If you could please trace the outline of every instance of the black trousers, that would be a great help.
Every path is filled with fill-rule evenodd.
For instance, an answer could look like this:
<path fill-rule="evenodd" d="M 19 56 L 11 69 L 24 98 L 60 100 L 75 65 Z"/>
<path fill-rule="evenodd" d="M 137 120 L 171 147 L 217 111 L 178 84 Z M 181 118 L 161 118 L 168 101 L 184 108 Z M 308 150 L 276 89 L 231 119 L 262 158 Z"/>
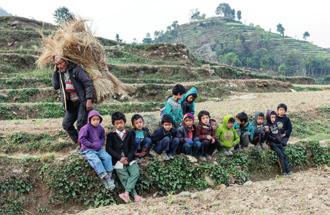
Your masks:
<path fill-rule="evenodd" d="M 77 143 L 78 141 L 78 133 L 81 128 L 87 123 L 88 111 L 87 112 L 85 103 L 79 101 L 75 102 L 68 101 L 67 104 L 67 110 L 65 113 L 64 118 L 62 124 L 63 129 L 66 130 L 72 140 Z M 74 127 L 74 123 L 77 121 L 76 125 L 77 129 Z"/>
<path fill-rule="evenodd" d="M 200 142 L 202 142 L 202 155 L 205 156 L 209 155 L 211 156 L 215 150 L 216 148 L 217 150 L 220 145 L 217 139 L 213 144 L 212 141 L 208 140 L 204 140 Z"/>

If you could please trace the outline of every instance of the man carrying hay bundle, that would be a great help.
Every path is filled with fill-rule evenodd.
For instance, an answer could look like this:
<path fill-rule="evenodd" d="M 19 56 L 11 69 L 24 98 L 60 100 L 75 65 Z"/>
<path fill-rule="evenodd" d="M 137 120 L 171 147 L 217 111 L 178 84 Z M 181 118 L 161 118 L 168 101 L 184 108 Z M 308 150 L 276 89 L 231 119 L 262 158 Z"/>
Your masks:
<path fill-rule="evenodd" d="M 64 117 L 62 125 L 63 127 L 68 133 L 70 137 L 74 142 L 78 142 L 78 131 L 86 124 L 87 120 L 88 111 L 94 108 L 92 106 L 92 101 L 94 94 L 94 87 L 92 81 L 84 70 L 79 66 L 71 62 L 66 60 L 61 56 L 54 56 L 54 62 L 56 69 L 53 74 L 52 83 L 55 90 L 61 90 L 61 99 L 64 105 L 66 111 Z M 75 121 L 77 121 L 77 130 L 74 126 Z"/>
<path fill-rule="evenodd" d="M 88 112 L 93 108 L 93 103 L 99 103 L 110 98 L 120 99 L 127 98 L 130 94 L 134 92 L 134 88 L 125 85 L 113 75 L 109 71 L 106 62 L 106 57 L 104 49 L 97 39 L 93 35 L 83 20 L 73 20 L 73 21 L 62 24 L 57 31 L 47 37 L 43 37 L 42 41 L 43 47 L 37 63 L 40 68 L 50 64 L 56 65 L 52 81 L 54 89 L 61 91 L 61 98 L 63 102 L 65 110 L 65 114 L 62 125 L 74 142 L 78 142 L 78 130 L 86 124 Z M 74 126 L 75 121 L 77 121 L 77 130 Z"/>

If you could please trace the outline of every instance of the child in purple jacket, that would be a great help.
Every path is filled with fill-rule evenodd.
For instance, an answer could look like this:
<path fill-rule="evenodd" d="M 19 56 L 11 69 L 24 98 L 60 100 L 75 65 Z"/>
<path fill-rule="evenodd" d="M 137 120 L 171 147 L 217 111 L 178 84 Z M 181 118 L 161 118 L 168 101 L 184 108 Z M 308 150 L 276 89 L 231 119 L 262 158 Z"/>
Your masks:
<path fill-rule="evenodd" d="M 80 129 L 78 140 L 80 144 L 81 148 L 81 153 L 95 171 L 100 178 L 102 179 L 103 183 L 107 189 L 113 190 L 115 187 L 114 181 L 112 178 L 112 173 L 113 169 L 111 156 L 107 153 L 103 147 L 105 142 L 105 129 L 101 126 L 102 118 L 98 112 L 93 110 L 88 113 L 88 123 Z"/>

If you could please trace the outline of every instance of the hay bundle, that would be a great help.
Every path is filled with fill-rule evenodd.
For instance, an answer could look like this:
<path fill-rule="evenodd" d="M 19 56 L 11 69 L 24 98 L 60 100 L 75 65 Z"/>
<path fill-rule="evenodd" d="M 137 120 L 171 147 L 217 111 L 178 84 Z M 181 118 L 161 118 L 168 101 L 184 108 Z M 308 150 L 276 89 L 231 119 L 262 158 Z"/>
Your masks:
<path fill-rule="evenodd" d="M 106 57 L 104 49 L 98 40 L 94 37 L 84 20 L 73 20 L 73 21 L 62 24 L 56 32 L 46 37 L 42 36 L 42 46 L 43 44 L 42 52 L 37 61 L 37 65 L 40 67 L 53 63 L 53 58 L 58 55 L 67 60 L 83 66 L 93 81 L 96 93 L 96 102 L 99 103 L 110 97 L 120 99 L 126 98 L 135 90 L 133 87 L 125 85 L 109 71 L 106 62 Z"/>

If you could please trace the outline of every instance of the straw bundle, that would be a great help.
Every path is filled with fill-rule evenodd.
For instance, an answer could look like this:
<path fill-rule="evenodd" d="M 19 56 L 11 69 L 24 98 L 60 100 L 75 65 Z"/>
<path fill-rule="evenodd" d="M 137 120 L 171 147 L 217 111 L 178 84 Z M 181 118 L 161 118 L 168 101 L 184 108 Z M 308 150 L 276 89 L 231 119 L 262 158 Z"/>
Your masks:
<path fill-rule="evenodd" d="M 96 102 L 99 103 L 110 97 L 120 99 L 129 97 L 127 96 L 134 92 L 134 88 L 124 84 L 109 71 L 106 62 L 106 54 L 100 42 L 94 37 L 84 20 L 73 20 L 73 21 L 62 24 L 56 32 L 46 37 L 42 36 L 42 44 L 43 46 L 41 54 L 37 61 L 37 65 L 40 67 L 53 63 L 53 58 L 58 55 L 67 60 L 83 66 L 83 67 L 93 81 L 96 93 Z"/>

